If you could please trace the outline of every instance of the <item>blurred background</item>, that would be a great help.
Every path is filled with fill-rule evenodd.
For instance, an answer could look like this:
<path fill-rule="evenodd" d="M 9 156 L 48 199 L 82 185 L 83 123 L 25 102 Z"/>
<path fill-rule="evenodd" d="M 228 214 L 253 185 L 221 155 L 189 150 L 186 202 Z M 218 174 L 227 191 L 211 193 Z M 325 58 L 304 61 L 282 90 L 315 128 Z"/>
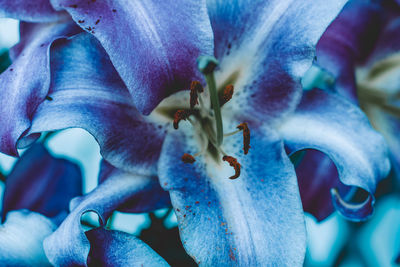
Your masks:
<path fill-rule="evenodd" d="M 400 266 L 400 259 L 396 258 L 400 253 L 400 197 L 399 186 L 396 182 L 397 173 L 393 170 L 388 180 L 382 182 L 378 189 L 374 216 L 369 221 L 362 223 L 354 223 L 346 221 L 336 213 L 319 223 L 310 215 L 306 214 L 306 224 L 308 235 L 308 241 L 305 266 Z M 168 209 L 163 209 L 150 214 L 129 214 L 116 212 L 110 227 L 138 236 L 152 247 L 173 266 L 191 266 L 195 263 L 186 255 L 180 242 L 175 214 Z M 84 176 L 83 193 L 88 193 L 96 187 L 100 161 L 99 147 L 91 135 L 80 129 L 69 129 L 56 134 L 46 142 L 46 146 L 54 156 L 68 159 L 78 164 Z M 8 49 L 19 41 L 18 27 L 18 21 L 10 19 L 0 19 L 0 73 L 11 63 L 8 56 Z M 11 170 L 17 159 L 5 155 L 0 153 L 0 172 L 4 178 Z M 87 226 L 96 226 L 97 222 L 96 216 L 92 214 L 86 214 L 82 221 Z M 320 75 L 317 70 L 310 70 L 310 75 L 306 78 L 312 80 L 319 79 Z M 5 185 L 0 181 L 0 198 Z"/>

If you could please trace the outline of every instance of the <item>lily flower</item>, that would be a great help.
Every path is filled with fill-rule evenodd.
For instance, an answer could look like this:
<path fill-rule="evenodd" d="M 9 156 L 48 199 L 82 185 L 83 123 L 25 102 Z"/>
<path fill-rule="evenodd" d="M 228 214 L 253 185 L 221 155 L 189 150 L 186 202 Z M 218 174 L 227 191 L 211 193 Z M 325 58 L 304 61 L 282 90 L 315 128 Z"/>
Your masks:
<path fill-rule="evenodd" d="M 317 45 L 317 65 L 332 74 L 336 82 L 331 88 L 351 101 L 358 103 L 370 119 L 372 125 L 383 134 L 396 161 L 396 165 L 400 164 L 400 144 L 397 136 L 398 118 L 399 114 L 398 97 L 400 86 L 398 78 L 399 67 L 398 54 L 400 50 L 400 40 L 396 34 L 399 29 L 400 21 L 400 6 L 394 1 L 383 1 L 379 4 L 357 0 L 353 0 L 330 26 Z"/>
<path fill-rule="evenodd" d="M 90 132 L 99 142 L 104 158 L 115 167 L 113 179 L 109 178 L 81 200 L 71 202 L 72 211 L 60 226 L 45 242 L 46 254 L 54 265 L 86 265 L 90 247 L 80 225 L 81 214 L 95 209 L 103 225 L 110 214 L 137 193 L 135 186 L 147 188 L 150 196 L 157 176 L 163 189 L 168 191 L 177 217 L 182 241 L 187 252 L 201 265 L 302 265 L 305 249 L 305 232 L 303 212 L 295 171 L 283 145 L 292 153 L 309 148 L 320 150 L 330 156 L 338 168 L 340 180 L 346 185 L 364 188 L 370 195 L 367 202 L 353 206 L 335 190 L 333 195 L 334 205 L 343 215 L 359 221 L 372 212 L 373 194 L 377 182 L 386 176 L 390 168 L 386 146 L 381 136 L 373 130 L 364 114 L 356 107 L 332 94 L 315 89 L 302 96 L 301 77 L 312 64 L 315 46 L 322 33 L 344 5 L 346 1 L 224 1 L 180 1 L 160 3 L 138 3 L 64 0 L 51 2 L 58 10 L 65 9 L 86 32 L 54 41 L 43 54 L 47 58 L 44 79 L 36 76 L 29 80 L 9 70 L 1 78 L 1 84 L 26 84 L 16 103 L 12 103 L 17 120 L 4 122 L 11 130 L 0 131 L 2 151 L 14 152 L 16 146 L 27 146 L 42 132 L 79 126 Z M 21 104 L 37 94 L 38 83 L 41 90 L 40 98 L 30 106 L 30 114 L 21 114 Z M 26 59 L 18 57 L 13 66 L 22 73 L 27 72 Z M 33 56 L 37 46 L 24 54 Z M 11 88 L 0 93 L 6 95 L 15 90 Z M 208 56 L 198 58 L 200 54 L 213 55 L 218 59 Z M 191 86 L 191 91 L 178 91 Z M 46 38 L 54 39 L 54 35 L 48 34 Z"/>
<path fill-rule="evenodd" d="M 399 89 L 398 73 L 400 69 L 397 58 L 400 50 L 400 40 L 397 36 L 400 23 L 400 9 L 396 1 L 383 1 L 379 2 L 356 0 L 349 2 L 323 35 L 317 45 L 317 59 L 315 64 L 328 73 L 334 78 L 334 83 L 329 79 L 317 86 L 326 88 L 344 96 L 347 100 L 359 105 L 367 115 L 373 127 L 382 133 L 389 145 L 392 158 L 396 172 L 400 163 L 400 144 L 397 135 L 399 110 L 397 101 Z M 337 171 L 330 159 L 314 153 L 309 153 L 298 167 L 298 175 L 305 178 L 299 179 L 301 191 L 308 203 L 303 202 L 305 210 L 310 211 L 320 220 L 324 219 L 333 209 L 328 198 L 318 190 L 312 193 L 306 189 L 311 188 L 321 188 L 321 183 L 326 189 L 336 186 Z M 315 165 L 326 166 L 316 170 Z M 319 209 L 322 205 L 326 209 Z M 317 207 L 314 203 L 319 203 Z"/>

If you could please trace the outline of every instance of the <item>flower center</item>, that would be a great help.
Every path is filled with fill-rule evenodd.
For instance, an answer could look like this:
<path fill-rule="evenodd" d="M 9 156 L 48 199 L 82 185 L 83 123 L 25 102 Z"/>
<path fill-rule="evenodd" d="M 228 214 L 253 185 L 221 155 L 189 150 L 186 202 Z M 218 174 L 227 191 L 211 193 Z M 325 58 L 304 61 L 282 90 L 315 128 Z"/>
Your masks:
<path fill-rule="evenodd" d="M 400 69 L 400 53 L 396 53 L 376 63 L 366 71 L 361 67 L 357 72 L 357 91 L 361 108 L 370 116 L 371 107 L 378 107 L 392 115 L 400 118 L 400 108 L 399 104 L 400 96 L 397 79 Z M 371 124 L 375 124 L 373 120 Z"/>
<path fill-rule="evenodd" d="M 199 151 L 193 155 L 186 153 L 181 158 L 184 163 L 190 164 L 194 164 L 197 157 L 203 156 L 207 152 L 212 155 L 216 161 L 222 160 L 234 168 L 235 174 L 229 179 L 235 179 L 239 177 L 241 166 L 237 159 L 228 155 L 223 151 L 222 146 L 224 137 L 228 137 L 242 132 L 243 136 L 243 151 L 246 156 L 250 148 L 250 131 L 246 122 L 239 124 L 236 130 L 232 132 L 224 134 L 221 108 L 223 106 L 232 99 L 234 93 L 234 89 L 233 85 L 227 85 L 221 90 L 217 91 L 214 74 L 214 70 L 219 63 L 214 57 L 204 56 L 198 58 L 198 68 L 204 74 L 208 91 L 205 90 L 199 81 L 194 81 L 191 83 L 189 99 L 186 98 L 185 107 L 175 108 L 173 115 L 173 128 L 179 130 L 179 124 L 183 121 L 190 123 L 201 143 Z M 207 100 L 206 96 L 209 96 L 209 103 Z"/>

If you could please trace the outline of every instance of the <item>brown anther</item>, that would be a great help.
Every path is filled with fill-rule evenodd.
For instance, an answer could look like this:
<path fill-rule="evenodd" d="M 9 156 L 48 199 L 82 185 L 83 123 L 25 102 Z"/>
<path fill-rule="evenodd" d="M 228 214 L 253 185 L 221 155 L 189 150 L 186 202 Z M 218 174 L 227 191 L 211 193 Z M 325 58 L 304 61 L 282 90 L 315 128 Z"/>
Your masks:
<path fill-rule="evenodd" d="M 243 149 L 245 156 L 248 152 L 250 147 L 250 131 L 246 122 L 245 122 L 238 125 L 237 128 L 238 129 L 243 131 Z"/>
<path fill-rule="evenodd" d="M 232 99 L 232 98 L 234 91 L 234 86 L 230 84 L 231 85 L 227 85 L 224 89 L 223 92 L 220 96 L 219 102 L 220 100 L 220 106 L 222 106 Z"/>
<path fill-rule="evenodd" d="M 190 114 L 189 113 L 188 111 L 180 109 L 175 112 L 174 117 L 173 125 L 174 129 L 178 129 L 179 123 L 182 120 L 186 120 Z"/>
<path fill-rule="evenodd" d="M 238 163 L 236 158 L 230 156 L 226 156 L 226 155 L 222 157 L 223 161 L 227 161 L 229 164 L 229 165 L 233 167 L 235 171 L 235 175 L 234 175 L 228 178 L 230 179 L 235 179 L 239 177 L 240 175 L 241 166 L 240 163 Z"/>
<path fill-rule="evenodd" d="M 182 157 L 181 156 L 181 160 L 185 163 L 193 164 L 196 161 L 194 157 L 191 155 L 187 153 L 184 153 Z"/>
<path fill-rule="evenodd" d="M 196 104 L 199 104 L 198 99 L 198 93 L 200 93 L 204 92 L 204 90 L 200 82 L 198 81 L 192 81 L 190 88 L 190 108 L 193 109 Z"/>

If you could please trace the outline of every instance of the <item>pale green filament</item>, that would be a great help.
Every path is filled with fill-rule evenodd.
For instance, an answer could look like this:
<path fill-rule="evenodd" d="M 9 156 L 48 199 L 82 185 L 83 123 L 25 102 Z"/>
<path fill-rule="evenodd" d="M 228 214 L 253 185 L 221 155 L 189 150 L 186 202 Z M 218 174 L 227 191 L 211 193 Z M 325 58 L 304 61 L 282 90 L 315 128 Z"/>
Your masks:
<path fill-rule="evenodd" d="M 214 74 L 214 68 L 218 65 L 218 61 L 213 57 L 206 56 L 198 57 L 198 68 L 205 76 L 209 91 L 210 95 L 210 100 L 212 107 L 214 111 L 214 116 L 216 127 L 216 144 L 219 148 L 223 141 L 223 128 L 221 112 L 219 100 Z"/>

